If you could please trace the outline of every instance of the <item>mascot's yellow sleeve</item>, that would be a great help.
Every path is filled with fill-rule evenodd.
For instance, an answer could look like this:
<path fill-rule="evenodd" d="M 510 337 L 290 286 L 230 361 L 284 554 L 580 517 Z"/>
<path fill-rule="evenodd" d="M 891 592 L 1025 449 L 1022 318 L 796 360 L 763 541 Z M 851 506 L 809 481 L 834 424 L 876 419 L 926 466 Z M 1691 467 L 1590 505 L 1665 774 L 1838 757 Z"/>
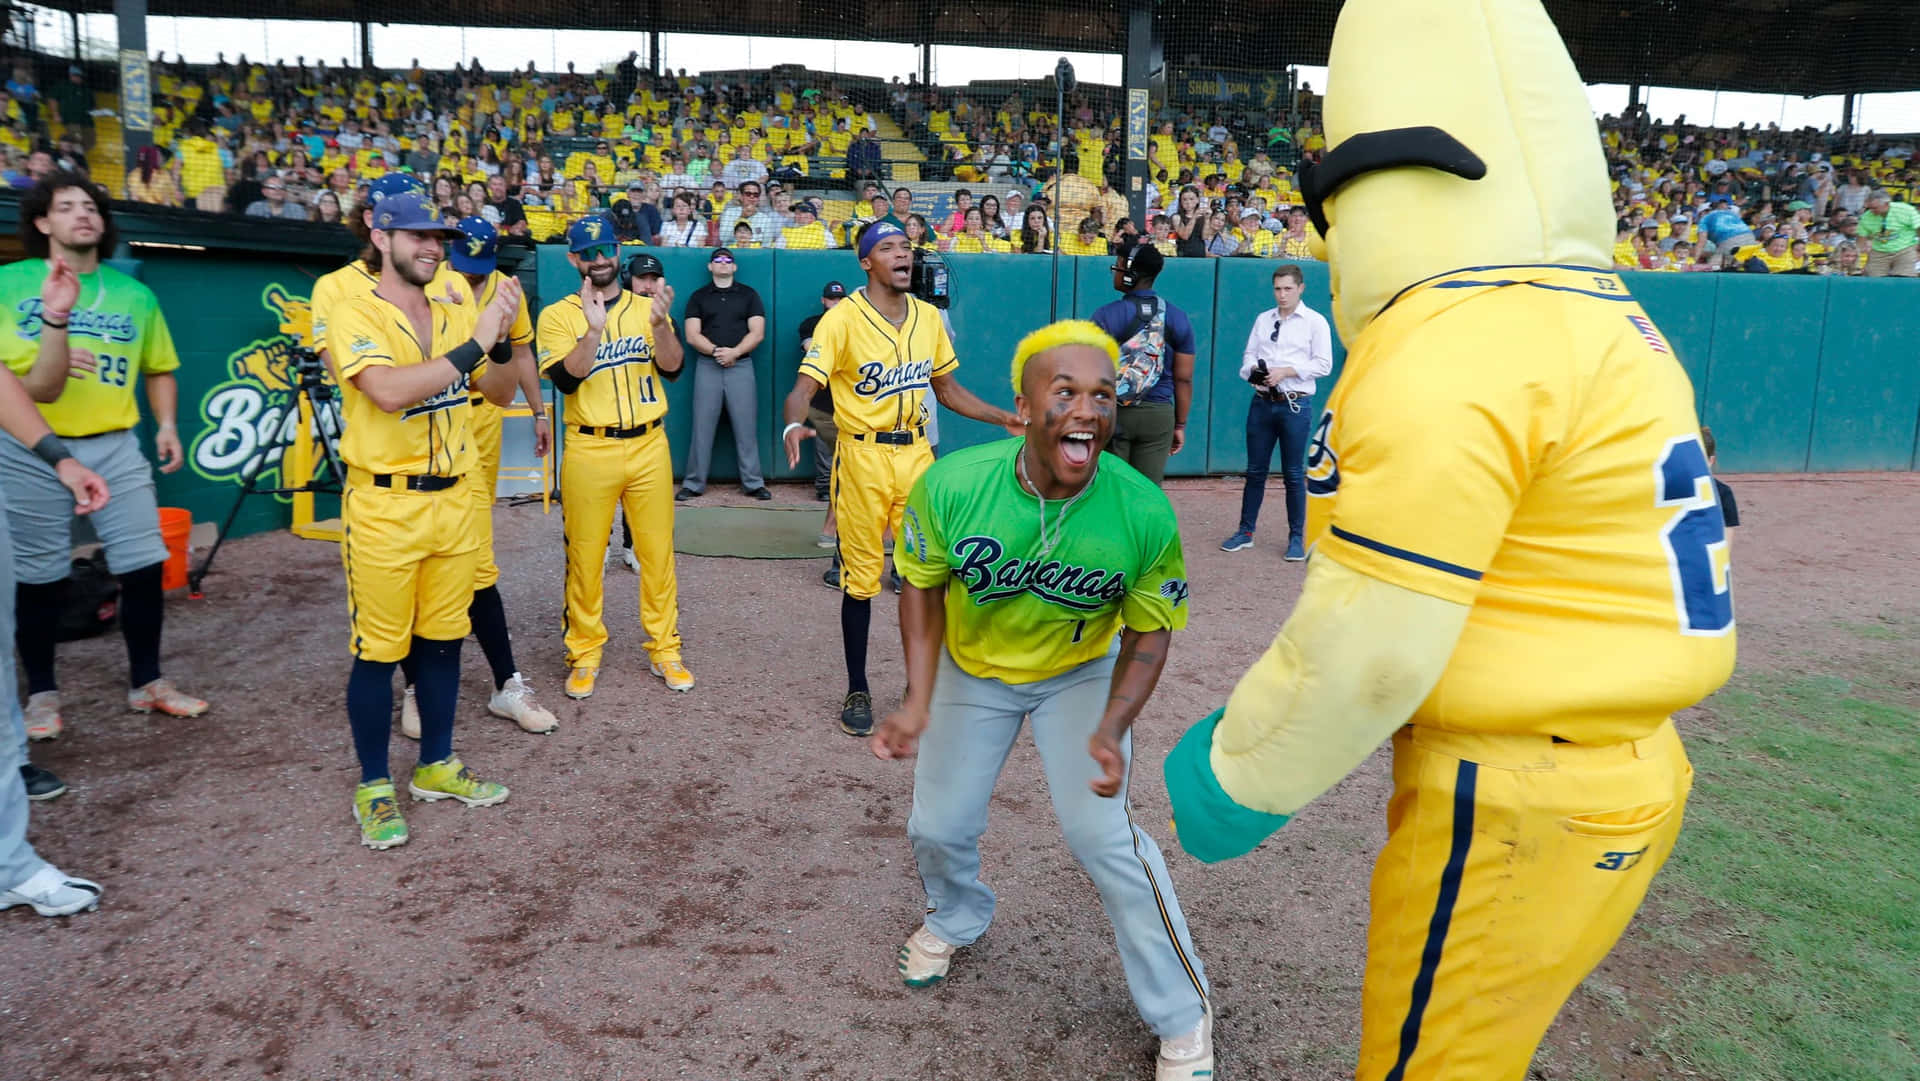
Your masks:
<path fill-rule="evenodd" d="M 1265 654 L 1242 678 L 1225 707 L 1193 727 L 1167 758 L 1166 778 L 1180 844 L 1203 862 L 1217 862 L 1250 852 L 1294 813 L 1343 778 L 1408 719 L 1440 679 L 1467 619 L 1469 607 L 1371 578 L 1323 556 L 1314 559 L 1296 607 Z"/>

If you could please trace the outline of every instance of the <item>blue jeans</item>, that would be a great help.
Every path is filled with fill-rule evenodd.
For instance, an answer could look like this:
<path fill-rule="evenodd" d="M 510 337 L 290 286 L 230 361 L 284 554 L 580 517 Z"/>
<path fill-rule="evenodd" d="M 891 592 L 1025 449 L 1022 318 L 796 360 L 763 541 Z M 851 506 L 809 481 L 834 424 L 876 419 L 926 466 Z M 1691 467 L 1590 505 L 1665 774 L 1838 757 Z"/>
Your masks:
<path fill-rule="evenodd" d="M 926 926 L 941 940 L 969 946 L 985 932 L 995 911 L 995 894 L 981 880 L 980 839 L 987 827 L 990 796 L 1027 716 L 1053 807 L 1071 852 L 1093 880 L 1117 939 L 1123 968 L 1137 1010 L 1154 1034 L 1166 1039 L 1193 1029 L 1206 1009 L 1207 982 L 1158 846 L 1129 816 L 1127 785 L 1113 799 L 1095 795 L 1088 786 L 1101 772 L 1087 748 L 1107 701 L 1114 662 L 1113 653 L 1043 681 L 1018 685 L 967 675 L 943 652 L 932 697 L 930 723 L 920 740 L 908 834 L 927 896 Z M 1131 736 L 1121 746 L 1131 765 Z"/>
<path fill-rule="evenodd" d="M 1250 403 L 1246 429 L 1248 458 L 1239 529 L 1250 534 L 1255 531 L 1276 442 L 1280 450 L 1290 538 L 1302 536 L 1306 525 L 1306 492 L 1304 478 L 1304 464 L 1310 430 L 1309 400 L 1303 399 L 1290 405 L 1285 401 L 1269 401 L 1257 396 Z"/>
<path fill-rule="evenodd" d="M 16 693 L 14 666 L 10 655 L 0 667 L 0 705 L 8 711 L 8 718 L 0 730 L 0 891 L 18 886 L 47 866 L 26 839 L 30 805 L 20 767 L 27 764 L 24 718 Z M 13 643 L 13 619 L 14 573 L 5 502 L 0 499 L 0 599 L 0 642 Z"/>

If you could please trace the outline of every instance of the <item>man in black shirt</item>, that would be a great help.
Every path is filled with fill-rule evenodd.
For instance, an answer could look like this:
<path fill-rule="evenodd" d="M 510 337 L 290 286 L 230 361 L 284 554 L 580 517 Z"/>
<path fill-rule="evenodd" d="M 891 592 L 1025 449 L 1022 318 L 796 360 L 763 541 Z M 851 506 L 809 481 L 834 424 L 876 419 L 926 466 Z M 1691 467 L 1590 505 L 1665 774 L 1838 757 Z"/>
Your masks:
<path fill-rule="evenodd" d="M 527 236 L 529 229 L 523 205 L 520 200 L 508 195 L 506 178 L 496 174 L 487 181 L 488 200 L 487 207 L 499 215 L 496 220 L 493 214 L 484 214 L 504 235 Z"/>
<path fill-rule="evenodd" d="M 735 282 L 736 262 L 730 249 L 723 247 L 714 250 L 709 265 L 712 282 L 696 290 L 687 302 L 684 318 L 687 342 L 700 357 L 694 378 L 693 429 L 683 483 L 675 498 L 682 501 L 705 493 L 713 443 L 723 406 L 733 430 L 742 487 L 746 494 L 762 500 L 773 499 L 761 475 L 755 431 L 757 413 L 752 354 L 764 339 L 766 319 L 762 301 L 755 289 Z"/>
<path fill-rule="evenodd" d="M 814 442 L 815 454 L 815 468 L 814 483 L 817 500 L 829 503 L 832 460 L 832 448 L 837 444 L 837 429 L 834 423 L 831 390 L 822 385 L 809 402 L 807 423 L 817 434 Z M 821 296 L 823 312 L 809 317 L 799 325 L 802 356 L 811 348 L 814 331 L 824 311 L 830 310 L 848 295 L 844 286 L 840 281 L 830 281 L 823 289 Z M 833 512 L 830 507 L 824 536 L 834 534 Z"/>

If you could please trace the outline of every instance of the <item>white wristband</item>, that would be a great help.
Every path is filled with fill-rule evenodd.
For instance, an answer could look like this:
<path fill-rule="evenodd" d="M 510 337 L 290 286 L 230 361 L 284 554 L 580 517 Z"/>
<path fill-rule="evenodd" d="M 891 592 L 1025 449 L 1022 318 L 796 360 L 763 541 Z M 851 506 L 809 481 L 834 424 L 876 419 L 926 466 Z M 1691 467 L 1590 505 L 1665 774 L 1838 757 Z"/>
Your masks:
<path fill-rule="evenodd" d="M 797 429 L 805 428 L 804 422 L 791 422 L 783 430 L 781 438 L 784 441 L 788 434 Z"/>

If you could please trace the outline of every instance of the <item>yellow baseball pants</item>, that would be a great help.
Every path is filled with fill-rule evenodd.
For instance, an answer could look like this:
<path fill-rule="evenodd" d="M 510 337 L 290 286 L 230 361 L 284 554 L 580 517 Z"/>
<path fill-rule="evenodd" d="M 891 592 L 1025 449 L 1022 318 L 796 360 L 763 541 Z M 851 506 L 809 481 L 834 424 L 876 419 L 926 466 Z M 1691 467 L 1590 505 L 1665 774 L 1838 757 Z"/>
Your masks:
<path fill-rule="evenodd" d="M 340 548 L 347 579 L 351 651 L 356 658 L 379 662 L 398 662 L 410 652 L 413 636 L 439 641 L 463 640 L 470 631 L 468 612 L 474 591 L 475 572 L 480 555 L 477 504 L 472 494 L 473 476 L 464 477 L 457 486 L 432 493 L 374 486 L 366 472 L 351 468 L 342 498 L 343 535 Z"/>
<path fill-rule="evenodd" d="M 634 537 L 634 549 L 639 565 L 640 623 L 650 638 L 647 651 L 655 662 L 680 657 L 681 641 L 677 628 L 677 584 L 673 544 L 674 480 L 666 433 L 663 426 L 635 439 L 617 439 L 568 431 L 561 472 L 563 524 L 566 544 L 565 617 L 564 637 L 569 667 L 599 667 L 608 636 L 603 617 L 604 561 L 616 508 L 624 506 Z"/>
<path fill-rule="evenodd" d="M 833 468 L 832 499 L 837 521 L 842 591 L 857 600 L 870 599 L 879 593 L 885 557 L 883 537 L 890 529 L 897 540 L 906 502 L 916 481 L 934 461 L 931 448 L 923 439 L 908 445 L 886 445 L 857 440 L 843 433 L 837 443 Z"/>
<path fill-rule="evenodd" d="M 476 528 L 481 546 L 480 557 L 474 584 L 475 592 L 497 584 L 501 574 L 494 556 L 492 511 L 496 498 L 502 446 L 502 410 L 483 398 L 474 397 L 469 423 L 477 453 L 473 492 L 479 510 Z"/>
<path fill-rule="evenodd" d="M 1571 993 L 1613 947 L 1636 911 L 1679 833 L 1693 772 L 1670 720 L 1645 740 L 1595 747 L 1552 742 L 1548 737 L 1470 735 L 1407 727 L 1394 738 L 1394 792 L 1388 812 L 1389 837 L 1373 871 L 1358 1081 L 1523 1081 L 1539 1041 Z"/>

